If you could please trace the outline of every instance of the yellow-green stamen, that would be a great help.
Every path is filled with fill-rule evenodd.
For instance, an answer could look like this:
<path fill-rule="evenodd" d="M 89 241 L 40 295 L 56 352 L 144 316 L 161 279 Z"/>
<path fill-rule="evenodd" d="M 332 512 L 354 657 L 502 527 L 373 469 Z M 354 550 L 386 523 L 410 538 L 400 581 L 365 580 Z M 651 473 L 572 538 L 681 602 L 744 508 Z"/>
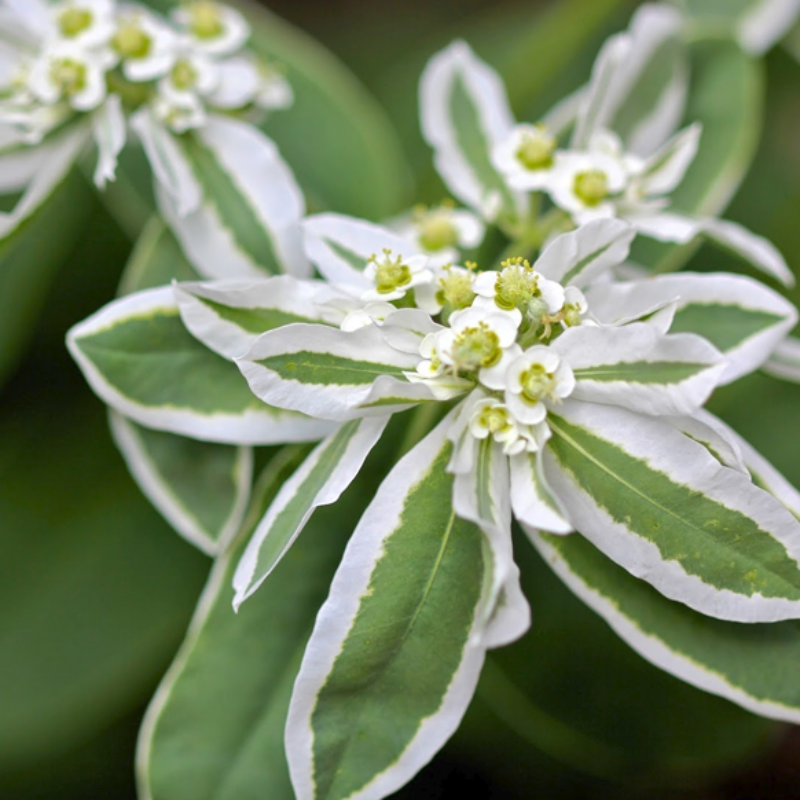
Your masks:
<path fill-rule="evenodd" d="M 521 141 L 516 151 L 516 158 L 527 170 L 538 170 L 550 168 L 553 162 L 553 155 L 556 145 L 555 138 L 546 133 L 540 126 L 535 132 L 526 132 L 522 134 Z"/>
<path fill-rule="evenodd" d="M 597 205 L 601 202 L 608 196 L 609 192 L 607 175 L 603 171 L 594 169 L 596 170 L 589 170 L 579 173 L 575 176 L 574 187 L 574 194 L 586 205 L 592 207 Z"/>
<path fill-rule="evenodd" d="M 74 38 L 91 27 L 93 20 L 92 12 L 84 8 L 70 7 L 62 12 L 59 16 L 57 22 L 61 35 L 67 38 Z"/>
<path fill-rule="evenodd" d="M 391 259 L 391 250 L 386 249 L 382 260 L 378 260 L 376 256 L 372 256 L 369 261 L 375 265 L 375 274 L 374 279 L 377 292 L 381 294 L 390 294 L 407 285 L 411 282 L 411 270 L 403 261 L 402 255 L 398 255 L 395 259 Z"/>
<path fill-rule="evenodd" d="M 148 56 L 152 46 L 152 40 L 136 21 L 129 20 L 122 23 L 119 27 L 112 40 L 112 46 L 118 54 L 124 58 L 140 59 Z"/>
<path fill-rule="evenodd" d="M 73 59 L 67 58 L 63 58 L 55 61 L 51 64 L 50 75 L 51 79 L 59 88 L 62 94 L 68 96 L 72 96 L 78 93 L 84 89 L 86 85 L 86 65 Z"/>
<path fill-rule="evenodd" d="M 459 367 L 469 370 L 492 366 L 498 362 L 502 356 L 502 349 L 499 344 L 499 337 L 482 321 L 478 326 L 465 328 L 458 335 L 453 343 L 452 358 Z"/>
<path fill-rule="evenodd" d="M 224 32 L 224 26 L 221 12 L 217 4 L 208 0 L 202 0 L 189 5 L 189 28 L 192 34 L 201 39 L 212 39 L 221 36 Z"/>

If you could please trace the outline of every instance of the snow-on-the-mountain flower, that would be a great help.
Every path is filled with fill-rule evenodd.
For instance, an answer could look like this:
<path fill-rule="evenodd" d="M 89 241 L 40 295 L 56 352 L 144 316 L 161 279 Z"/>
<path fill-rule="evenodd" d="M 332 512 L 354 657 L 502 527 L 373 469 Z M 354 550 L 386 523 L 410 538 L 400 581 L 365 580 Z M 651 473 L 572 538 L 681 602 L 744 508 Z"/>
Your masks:
<path fill-rule="evenodd" d="M 184 218 L 203 204 L 201 159 L 208 149 L 224 171 L 230 171 L 234 156 L 221 157 L 219 151 L 241 149 L 241 128 L 249 130 L 248 147 L 258 160 L 275 160 L 274 147 L 248 123 L 255 113 L 274 108 L 285 108 L 292 103 L 292 90 L 280 70 L 255 58 L 245 48 L 250 30 L 242 14 L 214 0 L 193 0 L 176 10 L 171 21 L 136 3 L 118 3 L 114 0 L 65 0 L 53 4 L 42 0 L 1 0 L 0 11 L 0 105 L 0 193 L 24 192 L 15 210 L 0 222 L 0 238 L 5 237 L 40 206 L 84 149 L 93 142 L 99 153 L 93 179 L 99 189 L 115 178 L 118 155 L 126 144 L 129 126 L 138 134 L 159 186 L 157 193 L 179 221 L 179 238 L 187 226 Z M 208 134 L 214 142 L 202 141 Z"/>
<path fill-rule="evenodd" d="M 695 216 L 670 209 L 670 196 L 681 183 L 696 154 L 702 129 L 696 124 L 676 132 L 683 113 L 688 81 L 684 60 L 676 57 L 671 65 L 665 60 L 661 71 L 670 73 L 659 94 L 641 106 L 647 111 L 624 140 L 614 129 L 617 117 L 653 58 L 668 44 L 680 45 L 687 23 L 678 8 L 661 4 L 645 4 L 634 14 L 629 31 L 610 37 L 597 57 L 589 85 L 556 107 L 537 124 L 515 124 L 500 77 L 463 42 L 455 42 L 432 58 L 423 75 L 420 88 L 422 132 L 434 151 L 437 169 L 453 195 L 490 222 L 498 225 L 527 252 L 537 249 L 550 236 L 594 219 L 615 217 L 627 220 L 641 236 L 684 245 L 699 236 L 721 245 L 789 285 L 794 280 L 781 254 L 766 240 L 739 225 L 707 215 Z M 548 197 L 550 207 L 540 216 L 542 195 Z M 463 145 L 466 141 L 483 143 L 483 148 Z M 572 134 L 568 143 L 563 135 L 571 126 Z"/>

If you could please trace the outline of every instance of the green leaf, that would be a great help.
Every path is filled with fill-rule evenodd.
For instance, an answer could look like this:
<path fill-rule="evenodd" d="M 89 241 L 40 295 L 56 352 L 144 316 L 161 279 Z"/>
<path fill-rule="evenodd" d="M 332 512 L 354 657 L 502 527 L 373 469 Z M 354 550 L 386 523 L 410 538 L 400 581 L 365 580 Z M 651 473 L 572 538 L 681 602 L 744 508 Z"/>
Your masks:
<path fill-rule="evenodd" d="M 576 529 L 614 560 L 667 595 L 711 616 L 738 621 L 772 621 L 800 616 L 800 570 L 797 563 L 800 526 L 779 502 L 752 484 L 743 474 L 721 466 L 705 447 L 659 421 L 606 406 L 571 403 L 558 414 L 547 417 L 553 434 L 548 445 L 550 480 Z"/>
<path fill-rule="evenodd" d="M 175 538 L 133 488 L 108 437 L 105 414 L 84 392 L 82 402 L 61 393 L 56 411 L 47 392 L 31 404 L 6 398 L 5 414 L 0 421 L 0 550 L 0 641 L 4 656 L 0 661 L 0 770 L 46 763 L 59 752 L 69 752 L 142 703 L 179 642 L 207 570 L 207 560 Z"/>
<path fill-rule="evenodd" d="M 133 477 L 149 500 L 181 535 L 208 555 L 216 555 L 226 544 L 239 527 L 249 497 L 252 472 L 252 452 L 250 448 L 203 442 L 140 426 L 112 411 L 110 416 L 112 433 Z"/>
<path fill-rule="evenodd" d="M 323 434 L 328 426 L 293 413 L 271 408 L 262 403 L 250 392 L 235 365 L 205 347 L 188 332 L 181 321 L 170 286 L 144 291 L 115 301 L 71 330 L 68 335 L 68 346 L 93 389 L 113 408 L 143 425 L 204 440 L 236 444 L 268 443 L 314 439 Z"/>
<path fill-rule="evenodd" d="M 0 383 L 4 379 L 20 358 L 36 324 L 38 314 L 57 271 L 75 243 L 82 229 L 82 225 L 90 207 L 90 196 L 80 176 L 70 172 L 40 207 L 0 244 Z"/>
<path fill-rule="evenodd" d="M 727 42 L 698 42 L 692 48 L 692 80 L 686 113 L 686 120 L 701 122 L 702 128 L 699 150 L 684 179 L 671 196 L 671 210 L 694 216 L 717 216 L 725 208 L 744 177 L 754 156 L 759 137 L 763 112 L 763 75 L 759 64 L 740 50 L 735 44 Z M 634 262 L 659 272 L 672 271 L 680 268 L 696 249 L 696 244 L 679 246 L 639 239 L 634 245 L 631 258 Z"/>
<path fill-rule="evenodd" d="M 286 449 L 271 462 L 256 491 L 256 500 L 234 546 L 217 561 L 202 596 L 185 641 L 156 694 L 146 716 L 140 736 L 137 769 L 142 800 L 240 800 L 251 797 L 293 800 L 283 745 L 283 729 L 293 683 L 303 649 L 318 608 L 324 598 L 349 528 L 341 509 L 314 517 L 305 533 L 256 595 L 235 615 L 232 609 L 231 577 L 247 537 L 302 454 L 295 449 Z"/>
<path fill-rule="evenodd" d="M 335 503 L 356 476 L 384 429 L 389 418 L 369 418 L 346 423 L 321 442 L 297 470 L 284 484 L 274 501 L 258 524 L 238 565 L 234 577 L 234 609 L 238 608 L 267 578 L 292 545 L 318 507 Z"/>
<path fill-rule="evenodd" d="M 295 687 L 287 725 L 287 749 L 295 790 L 300 798 L 383 797 L 406 782 L 432 756 L 455 729 L 471 697 L 483 659 L 483 647 L 473 643 L 473 631 L 481 600 L 484 575 L 481 534 L 477 527 L 455 516 L 450 500 L 454 478 L 445 471 L 452 447 L 445 437 L 449 418 L 403 458 L 388 476 L 352 536 L 326 602 L 321 609 Z"/>
<path fill-rule="evenodd" d="M 268 12 L 248 6 L 249 17 L 254 26 L 251 46 L 257 55 L 282 65 L 295 95 L 294 105 L 286 111 L 272 114 L 262 127 L 278 145 L 285 159 L 291 164 L 313 207 L 318 210 L 325 208 L 370 219 L 382 219 L 396 212 L 409 202 L 410 176 L 399 141 L 382 109 L 344 66 L 314 40 Z"/>
<path fill-rule="evenodd" d="M 660 668 L 700 688 L 726 698 L 757 714 L 794 723 L 800 722 L 800 689 L 790 666 L 800 657 L 800 624 L 795 620 L 769 624 L 742 624 L 713 619 L 665 598 L 646 583 L 635 578 L 607 558 L 582 537 L 556 537 L 546 534 L 537 534 L 532 538 L 545 560 L 575 593 L 606 620 L 617 633 L 639 653 Z"/>
<path fill-rule="evenodd" d="M 139 235 L 120 281 L 119 294 L 122 295 L 169 284 L 174 280 L 185 281 L 197 280 L 200 276 L 187 260 L 173 234 L 158 216 L 151 216 Z"/>

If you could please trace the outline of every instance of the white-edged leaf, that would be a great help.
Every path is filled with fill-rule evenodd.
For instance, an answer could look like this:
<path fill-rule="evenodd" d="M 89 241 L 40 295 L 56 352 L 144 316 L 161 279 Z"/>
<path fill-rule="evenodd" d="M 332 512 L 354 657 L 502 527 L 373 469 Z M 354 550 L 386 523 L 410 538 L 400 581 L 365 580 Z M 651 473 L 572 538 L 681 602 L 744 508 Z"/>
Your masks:
<path fill-rule="evenodd" d="M 335 310 L 324 308 L 321 304 L 338 295 L 331 287 L 320 281 L 300 281 L 290 276 L 284 275 L 252 280 L 232 280 L 176 284 L 174 288 L 176 300 L 183 322 L 194 336 L 215 352 L 229 359 L 237 358 L 247 352 L 262 333 L 284 325 L 296 323 L 339 322 Z"/>
<path fill-rule="evenodd" d="M 111 303 L 71 329 L 67 336 L 67 345 L 93 390 L 111 407 L 142 425 L 206 441 L 234 444 L 269 444 L 296 441 L 312 441 L 327 434 L 331 426 L 324 422 L 267 406 L 252 395 L 235 365 L 205 347 L 186 330 L 181 321 L 171 285 L 132 294 Z"/>
<path fill-rule="evenodd" d="M 327 280 L 363 290 L 375 287 L 362 274 L 371 256 L 380 256 L 384 249 L 391 250 L 394 256 L 408 257 L 420 254 L 419 248 L 397 233 L 378 224 L 334 213 L 325 213 L 308 217 L 303 222 L 304 243 L 308 257 Z"/>
<path fill-rule="evenodd" d="M 252 473 L 252 450 L 248 447 L 239 447 L 199 441 L 176 435 L 144 428 L 112 410 L 109 417 L 113 437 L 131 473 L 142 491 L 178 533 L 208 555 L 214 556 L 222 551 L 241 523 L 249 497 Z"/>
<path fill-rule="evenodd" d="M 546 562 L 573 592 L 604 619 L 621 638 L 645 659 L 689 684 L 727 699 L 758 715 L 795 723 L 800 723 L 800 694 L 792 666 L 800 655 L 800 627 L 795 620 L 768 624 L 740 624 L 711 618 L 665 598 L 647 584 L 631 576 L 579 536 L 559 537 L 533 533 L 532 539 Z"/>
<path fill-rule="evenodd" d="M 149 109 L 143 108 L 131 117 L 130 122 L 131 128 L 138 136 L 152 170 L 157 191 L 163 195 L 162 204 L 181 218 L 196 210 L 202 201 L 202 188 L 194 176 L 177 140 L 166 127 L 157 120 Z"/>
<path fill-rule="evenodd" d="M 502 81 L 495 71 L 477 57 L 466 43 L 458 40 L 434 56 L 425 68 L 420 85 L 420 114 L 423 135 L 434 151 L 434 159 L 437 170 L 454 196 L 489 219 L 504 218 L 513 221 L 524 215 L 527 208 L 526 195 L 510 189 L 491 161 L 491 152 L 511 134 L 514 123 Z"/>
<path fill-rule="evenodd" d="M 759 282 L 747 277 L 722 273 L 710 274 L 676 274 L 620 283 L 597 284 L 585 290 L 590 310 L 604 324 L 613 324 L 620 316 L 627 317 L 652 311 L 660 301 L 675 300 L 676 310 L 670 331 L 696 333 L 711 342 L 726 357 L 727 365 L 720 382 L 728 383 L 756 369 L 769 357 L 797 320 L 797 311 L 791 303 Z"/>
<path fill-rule="evenodd" d="M 535 269 L 547 278 L 563 284 L 587 285 L 605 271 L 621 263 L 626 259 L 636 232 L 628 223 L 618 219 L 603 219 L 589 222 L 573 231 L 562 234 L 549 243 L 535 264 Z"/>
<path fill-rule="evenodd" d="M 317 418 L 343 421 L 371 413 L 382 415 L 433 396 L 422 384 L 409 382 L 404 376 L 405 371 L 414 370 L 421 357 L 399 351 L 386 343 L 378 326 L 372 324 L 350 332 L 320 325 L 293 324 L 262 334 L 247 354 L 236 361 L 255 395 L 267 403 L 301 412 Z M 359 408 L 388 398 L 388 402 L 379 402 L 379 406 L 359 412 Z"/>
<path fill-rule="evenodd" d="M 739 439 L 728 426 L 708 411 L 702 409 L 689 416 L 665 417 L 668 422 L 687 435 L 704 446 L 721 464 L 736 470 L 749 477 L 750 473 L 745 464 Z"/>
<path fill-rule="evenodd" d="M 742 226 L 726 220 L 708 219 L 702 222 L 702 234 L 716 244 L 732 252 L 743 260 L 789 287 L 794 285 L 795 279 L 784 258 L 774 245 L 765 238 L 753 233 Z"/>
<path fill-rule="evenodd" d="M 578 113 L 571 146 L 578 149 L 587 147 L 593 134 L 604 129 L 618 130 L 639 155 L 647 156 L 660 147 L 679 121 L 682 115 L 686 78 L 678 54 L 671 52 L 679 41 L 682 25 L 681 15 L 678 11 L 663 4 L 648 3 L 639 8 L 632 18 L 628 31 L 610 38 L 605 44 L 595 62 L 590 83 Z M 652 71 L 665 73 L 651 76 Z"/>
<path fill-rule="evenodd" d="M 641 172 L 637 176 L 646 195 L 650 196 L 667 194 L 680 184 L 688 168 L 696 156 L 702 127 L 698 122 L 680 131 L 646 161 Z"/>
<path fill-rule="evenodd" d="M 27 177 L 28 181 L 20 198 L 12 211 L 0 214 L 0 244 L 4 241 L 26 220 L 40 208 L 65 178 L 89 139 L 89 127 L 83 123 L 69 127 L 36 147 L 29 155 L 25 163 L 21 161 L 8 165 L 16 174 L 10 184 L 22 189 L 21 179 Z M 17 156 L 6 155 L 6 160 Z M 0 160 L 1 167 L 4 160 Z"/>
<path fill-rule="evenodd" d="M 298 448 L 284 448 L 273 457 L 257 485 L 246 521 L 229 548 L 216 559 L 180 650 L 160 684 L 140 729 L 136 758 L 138 794 L 143 800 L 157 800 L 167 797 L 197 800 L 238 800 L 255 792 L 276 800 L 294 800 L 283 745 L 283 731 L 293 683 L 314 618 L 325 596 L 349 530 L 346 513 L 321 515 L 311 521 L 306 532 L 259 593 L 237 615 L 232 611 L 231 577 L 245 541 L 288 474 L 297 464 Z"/>
<path fill-rule="evenodd" d="M 478 525 L 484 534 L 487 582 L 482 608 L 481 628 L 476 632 L 479 642 L 488 647 L 502 646 L 519 638 L 530 627 L 530 609 L 519 585 L 519 570 L 512 557 L 510 487 L 508 460 L 499 444 L 488 437 L 476 443 L 472 469 L 455 474 L 453 493 L 453 507 L 457 515 Z"/>
<path fill-rule="evenodd" d="M 307 521 L 318 507 L 335 503 L 359 472 L 365 460 L 385 428 L 388 418 L 374 417 L 345 423 L 327 437 L 314 449 L 291 477 L 286 481 L 258 524 L 237 565 L 233 580 L 235 595 L 233 601 L 235 611 L 256 591 L 277 565 L 302 531 Z"/>
<path fill-rule="evenodd" d="M 640 322 L 618 327 L 581 326 L 570 328 L 553 342 L 552 349 L 563 356 L 574 372 L 576 383 L 572 396 L 576 399 L 622 406 L 641 413 L 653 415 L 692 413 L 702 406 L 716 386 L 725 367 L 718 351 L 704 339 L 692 334 L 661 334 L 655 326 Z"/>
<path fill-rule="evenodd" d="M 406 783 L 437 751 L 457 728 L 475 689 L 486 651 L 473 640 L 485 581 L 481 531 L 471 523 L 457 518 L 450 502 L 453 479 L 445 470 L 451 447 L 445 435 L 452 420 L 449 416 L 392 469 L 354 531 L 332 584 L 330 595 L 321 609 L 296 681 L 286 727 L 286 750 L 297 799 L 379 800 Z"/>
<path fill-rule="evenodd" d="M 542 464 L 543 451 L 533 453 L 523 453 L 513 456 L 510 460 L 511 502 L 514 515 L 526 531 L 541 530 L 557 534 L 566 534 L 575 530 L 568 520 L 566 511 L 560 507 L 559 502 L 549 485 Z"/>
<path fill-rule="evenodd" d="M 762 369 L 770 375 L 790 381 L 800 383 L 800 340 L 794 337 L 786 337 L 777 344 L 766 362 L 762 365 Z"/>
<path fill-rule="evenodd" d="M 93 178 L 94 182 L 98 189 L 103 190 L 106 183 L 115 179 L 117 164 L 117 159 L 126 141 L 126 123 L 120 96 L 112 93 L 105 101 L 92 115 L 92 125 L 94 138 L 98 149 L 98 159 Z"/>
<path fill-rule="evenodd" d="M 162 212 L 192 263 L 201 273 L 210 278 L 243 278 L 288 273 L 302 278 L 310 274 L 310 266 L 303 251 L 300 221 L 305 211 L 304 199 L 289 168 L 282 159 L 274 143 L 254 127 L 238 120 L 213 116 L 203 128 L 173 141 L 180 151 L 181 174 L 187 168 L 200 191 L 200 200 L 195 207 L 182 210 L 159 179 L 156 186 L 156 195 Z"/>
<path fill-rule="evenodd" d="M 780 503 L 739 472 L 723 466 L 704 446 L 678 431 L 667 422 L 617 408 L 569 400 L 547 418 L 553 435 L 546 448 L 545 466 L 551 486 L 566 509 L 575 528 L 613 560 L 669 597 L 707 615 L 738 622 L 767 622 L 800 617 L 800 523 Z"/>

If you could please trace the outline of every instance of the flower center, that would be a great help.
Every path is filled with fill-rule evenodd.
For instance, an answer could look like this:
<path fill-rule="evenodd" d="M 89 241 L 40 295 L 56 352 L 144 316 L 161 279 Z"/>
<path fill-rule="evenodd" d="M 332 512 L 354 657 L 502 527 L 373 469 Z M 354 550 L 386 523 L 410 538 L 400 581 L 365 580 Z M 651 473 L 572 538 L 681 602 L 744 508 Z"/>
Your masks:
<path fill-rule="evenodd" d="M 199 39 L 215 39 L 224 33 L 224 26 L 221 12 L 217 4 L 208 0 L 201 0 L 192 4 L 189 9 L 190 18 L 189 29 Z"/>
<path fill-rule="evenodd" d="M 555 385 L 554 373 L 548 373 L 542 364 L 535 363 L 530 365 L 527 369 L 520 374 L 519 378 L 522 389 L 522 396 L 531 403 L 537 402 L 552 392 Z"/>
<path fill-rule="evenodd" d="M 499 273 L 495 283 L 495 303 L 499 308 L 508 311 L 514 308 L 523 308 L 531 298 L 536 297 L 538 293 L 538 277 L 526 259 L 516 258 L 502 262 L 503 269 Z"/>
<path fill-rule="evenodd" d="M 509 415 L 505 406 L 498 404 L 484 406 L 475 416 L 475 423 L 480 427 L 492 434 L 500 434 L 508 432 L 513 428 L 513 422 L 509 419 Z"/>
<path fill-rule="evenodd" d="M 468 308 L 476 297 L 472 287 L 472 279 L 470 274 L 450 270 L 446 270 L 445 274 L 438 279 L 439 289 L 436 294 L 436 299 L 439 304 L 447 307 L 453 311 Z"/>
<path fill-rule="evenodd" d="M 61 93 L 67 96 L 73 96 L 85 88 L 86 82 L 86 68 L 85 64 L 70 58 L 56 59 L 51 65 L 50 77 L 54 84 L 59 87 Z"/>
<path fill-rule="evenodd" d="M 148 56 L 152 45 L 152 40 L 135 20 L 129 20 L 122 23 L 119 27 L 112 40 L 112 47 L 124 58 L 140 59 Z"/>
<path fill-rule="evenodd" d="M 584 204 L 591 207 L 597 205 L 608 196 L 609 192 L 608 185 L 608 180 L 606 174 L 600 170 L 593 169 L 579 173 L 575 176 L 574 187 L 574 193 Z"/>
<path fill-rule="evenodd" d="M 516 158 L 527 170 L 535 170 L 546 169 L 552 166 L 553 160 L 552 155 L 556 145 L 555 138 L 546 133 L 543 128 L 538 127 L 533 131 L 527 131 L 523 134 L 516 152 Z"/>
<path fill-rule="evenodd" d="M 171 72 L 171 80 L 176 89 L 183 91 L 191 90 L 195 86 L 198 76 L 196 70 L 189 61 L 182 59 L 176 62 Z"/>
<path fill-rule="evenodd" d="M 64 10 L 59 16 L 57 22 L 61 35 L 67 38 L 72 38 L 77 36 L 84 31 L 91 27 L 93 17 L 92 12 L 84 8 L 71 7 Z"/>
<path fill-rule="evenodd" d="M 381 294 L 389 294 L 410 283 L 412 278 L 409 266 L 403 263 L 402 255 L 398 255 L 395 259 L 391 259 L 391 250 L 385 250 L 383 258 L 379 261 L 374 255 L 370 260 L 375 266 L 374 280 L 377 292 Z"/>
<path fill-rule="evenodd" d="M 489 367 L 497 363 L 502 355 L 502 348 L 500 347 L 498 335 L 483 322 L 474 327 L 464 328 L 455 338 L 453 343 L 452 354 L 453 361 L 459 366 L 469 370 L 475 370 L 482 367 Z"/>
<path fill-rule="evenodd" d="M 446 215 L 441 213 L 432 213 L 423 217 L 419 223 L 420 229 L 419 240 L 424 249 L 431 251 L 436 251 L 457 245 L 458 233 L 456 227 Z"/>

